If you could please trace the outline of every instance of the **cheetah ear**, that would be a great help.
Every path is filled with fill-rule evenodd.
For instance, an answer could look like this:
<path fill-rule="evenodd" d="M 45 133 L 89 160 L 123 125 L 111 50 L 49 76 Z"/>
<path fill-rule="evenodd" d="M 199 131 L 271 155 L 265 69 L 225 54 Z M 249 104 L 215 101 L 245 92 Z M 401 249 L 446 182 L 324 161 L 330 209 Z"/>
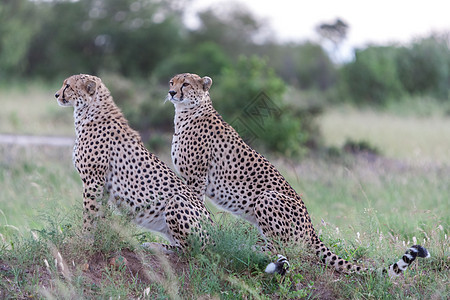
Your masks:
<path fill-rule="evenodd" d="M 87 91 L 89 95 L 93 95 L 95 93 L 96 85 L 95 81 L 89 80 L 88 80 L 85 86 L 86 90 Z"/>
<path fill-rule="evenodd" d="M 212 79 L 210 77 L 206 76 L 202 78 L 203 85 L 203 89 L 204 91 L 208 91 L 210 88 L 212 84 Z"/>

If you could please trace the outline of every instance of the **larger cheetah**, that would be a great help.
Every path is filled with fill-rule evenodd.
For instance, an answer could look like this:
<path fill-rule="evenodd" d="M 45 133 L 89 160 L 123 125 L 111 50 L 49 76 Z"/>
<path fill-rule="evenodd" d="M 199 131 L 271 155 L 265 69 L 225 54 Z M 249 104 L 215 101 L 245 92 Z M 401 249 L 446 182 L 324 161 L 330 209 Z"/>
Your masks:
<path fill-rule="evenodd" d="M 175 247 L 185 248 L 188 235 L 194 232 L 204 241 L 206 237 L 201 227 L 202 218 L 209 219 L 209 214 L 204 205 L 172 170 L 144 147 L 139 134 L 131 128 L 120 110 L 115 104 L 109 90 L 98 77 L 82 74 L 72 76 L 64 80 L 63 86 L 55 95 L 60 106 L 74 106 L 74 114 L 76 138 L 73 154 L 73 162 L 81 177 L 83 184 L 84 227 L 88 232 L 100 214 L 104 192 L 109 193 L 109 200 L 132 215 L 136 223 L 150 230 L 162 233 L 169 241 L 172 246 L 164 246 L 165 250 Z"/>
<path fill-rule="evenodd" d="M 212 81 L 209 77 L 200 77 L 194 74 L 178 74 L 170 80 L 170 88 L 167 98 L 175 105 L 175 116 L 174 120 L 175 130 L 172 143 L 172 158 L 174 166 L 200 200 L 206 195 L 218 206 L 255 224 L 265 238 L 283 242 L 281 244 L 306 242 L 326 264 L 333 266 L 340 272 L 360 272 L 361 268 L 337 256 L 325 246 L 316 233 L 306 208 L 301 198 L 282 175 L 267 159 L 247 145 L 233 128 L 227 124 L 213 107 L 209 94 Z M 389 276 L 397 276 L 409 266 L 416 257 L 429 257 L 428 251 L 419 244 L 408 249 L 399 261 L 389 266 Z M 269 265 L 265 271 L 283 273 L 285 267 L 283 259 L 277 263 Z M 274 242 L 270 247 L 274 250 Z"/>

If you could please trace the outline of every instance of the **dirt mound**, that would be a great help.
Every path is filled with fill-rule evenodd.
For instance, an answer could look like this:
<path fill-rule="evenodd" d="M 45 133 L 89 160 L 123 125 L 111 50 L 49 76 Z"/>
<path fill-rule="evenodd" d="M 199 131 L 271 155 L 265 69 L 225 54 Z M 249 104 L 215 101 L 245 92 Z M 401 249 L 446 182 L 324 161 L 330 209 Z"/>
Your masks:
<path fill-rule="evenodd" d="M 50 261 L 43 264 L 37 263 L 19 271 L 24 280 L 37 279 L 39 283 L 38 287 L 44 295 L 59 295 L 58 284 L 62 283 L 71 289 L 78 289 L 80 284 L 77 280 L 82 279 L 83 291 L 85 295 L 95 296 L 98 289 L 107 279 L 128 284 L 134 283 L 146 287 L 157 285 L 165 287 L 178 283 L 173 281 L 174 275 L 186 274 L 188 267 L 188 262 L 178 254 L 153 254 L 149 252 L 135 252 L 128 249 L 123 249 L 119 252 L 109 255 L 100 252 L 84 256 L 78 261 L 65 261 L 61 265 L 59 259 L 55 259 L 54 263 Z M 35 296 L 36 291 L 23 290 L 15 282 L 15 276 L 18 276 L 16 268 L 13 268 L 14 262 L 8 263 L 0 259 L 0 299 L 27 299 Z M 111 264 L 112 258 L 122 263 Z M 188 285 L 188 277 L 184 282 L 184 288 Z M 45 266 L 48 262 L 49 266 Z"/>

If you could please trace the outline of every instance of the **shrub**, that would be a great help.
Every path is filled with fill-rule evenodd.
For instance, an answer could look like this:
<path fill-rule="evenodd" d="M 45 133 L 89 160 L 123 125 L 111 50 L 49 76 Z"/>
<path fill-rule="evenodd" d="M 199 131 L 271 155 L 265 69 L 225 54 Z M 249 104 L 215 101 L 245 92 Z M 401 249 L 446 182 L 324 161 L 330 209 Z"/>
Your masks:
<path fill-rule="evenodd" d="M 367 141 L 363 140 L 357 141 L 349 139 L 345 142 L 345 143 L 343 147 L 344 151 L 354 154 L 363 153 L 371 154 L 376 155 L 380 155 L 380 152 L 378 148 L 372 145 Z"/>
<path fill-rule="evenodd" d="M 309 133 L 303 130 L 302 120 L 295 117 L 298 111 L 294 111 L 282 100 L 286 87 L 284 83 L 266 63 L 263 59 L 254 56 L 249 58 L 245 57 L 240 58 L 235 68 L 228 68 L 214 81 L 216 85 L 211 91 L 214 105 L 227 122 L 231 124 L 249 144 L 263 146 L 268 150 L 278 152 L 286 155 L 297 154 L 305 147 Z"/>
<path fill-rule="evenodd" d="M 213 243 L 207 244 L 204 249 L 200 248 L 201 243 L 197 236 L 191 236 L 189 242 L 192 246 L 190 254 L 198 258 L 209 260 L 211 264 L 216 264 L 234 272 L 243 272 L 244 270 L 251 271 L 257 269 L 263 270 L 269 262 L 269 258 L 266 253 L 254 250 L 263 245 L 257 244 L 261 242 L 259 234 L 253 225 L 241 219 L 225 214 L 215 220 L 216 224 L 205 223 L 204 227 L 208 233 Z"/>
<path fill-rule="evenodd" d="M 155 71 L 156 77 L 166 84 L 170 78 L 176 74 L 185 72 L 197 74 L 201 76 L 205 76 L 216 77 L 225 68 L 230 66 L 230 61 L 222 49 L 214 42 L 203 42 L 198 45 L 194 45 L 187 52 L 186 49 L 181 49 L 181 52 L 167 59 L 160 64 Z"/>
<path fill-rule="evenodd" d="M 414 42 L 411 47 L 403 47 L 399 49 L 397 59 L 397 66 L 400 80 L 408 93 L 421 95 L 428 94 L 441 99 L 448 99 L 449 95 L 450 73 L 450 52 L 446 40 L 433 36 Z"/>
<path fill-rule="evenodd" d="M 110 90 L 115 102 L 121 109 L 128 120 L 132 128 L 140 131 L 144 135 L 145 141 L 148 137 L 148 132 L 151 128 L 159 132 L 172 130 L 173 126 L 173 106 L 163 102 L 167 92 L 167 87 L 159 84 L 156 78 L 153 77 L 146 81 L 142 80 L 130 80 L 118 74 L 110 73 L 105 73 L 100 76 Z"/>
<path fill-rule="evenodd" d="M 435 35 L 418 40 L 407 46 L 393 46 L 385 47 L 373 46 L 355 52 L 355 60 L 341 67 L 340 74 L 340 88 L 344 98 L 348 98 L 358 104 L 365 103 L 369 104 L 384 105 L 391 101 L 407 95 L 412 96 L 427 96 L 445 100 L 449 100 L 450 72 L 450 53 L 448 35 Z"/>
<path fill-rule="evenodd" d="M 280 45 L 273 47 L 275 49 L 267 54 L 271 58 L 270 63 L 276 71 L 287 83 L 303 90 L 312 89 L 324 91 L 330 88 L 335 84 L 337 72 L 335 67 L 326 53 L 320 45 L 309 42 L 301 44 L 294 44 Z M 268 48 L 264 45 L 264 51 L 270 51 L 265 49 Z"/>
<path fill-rule="evenodd" d="M 355 53 L 355 60 L 344 66 L 341 70 L 341 86 L 350 99 L 356 103 L 365 103 L 379 105 L 385 104 L 390 100 L 400 98 L 404 93 L 403 87 L 399 78 L 396 66 L 396 47 L 370 47 L 363 50 L 357 50 Z"/>

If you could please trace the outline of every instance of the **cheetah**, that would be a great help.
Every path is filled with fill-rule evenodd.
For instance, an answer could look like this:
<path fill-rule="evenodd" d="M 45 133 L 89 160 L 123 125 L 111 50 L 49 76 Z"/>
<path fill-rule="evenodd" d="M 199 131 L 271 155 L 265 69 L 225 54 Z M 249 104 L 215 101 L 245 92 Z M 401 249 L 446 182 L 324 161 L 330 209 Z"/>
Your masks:
<path fill-rule="evenodd" d="M 102 204 L 103 199 L 129 214 L 137 224 L 145 228 L 162 234 L 169 241 L 170 245 L 159 245 L 165 250 L 170 251 L 176 248 L 186 249 L 187 239 L 191 233 L 197 234 L 202 242 L 206 242 L 207 234 L 200 228 L 204 218 L 211 221 L 209 213 L 203 204 L 181 179 L 164 163 L 146 149 L 138 132 L 132 129 L 120 110 L 114 102 L 109 90 L 98 77 L 84 74 L 79 74 L 65 79 L 62 88 L 55 94 L 58 104 L 63 107 L 72 106 L 74 110 L 74 119 L 76 138 L 73 154 L 73 162 L 81 178 L 83 185 L 83 230 L 88 233 L 95 225 L 97 218 L 102 216 Z"/>
<path fill-rule="evenodd" d="M 254 224 L 267 241 L 269 250 L 276 251 L 274 242 L 278 241 L 282 244 L 306 242 L 325 264 L 332 266 L 339 272 L 351 273 L 366 270 L 343 259 L 329 250 L 320 239 L 314 229 L 309 215 L 301 197 L 274 166 L 263 156 L 247 145 L 234 129 L 224 121 L 218 112 L 214 109 L 209 95 L 212 79 L 206 76 L 202 78 L 198 75 L 186 73 L 174 76 L 170 81 L 170 88 L 167 97 L 175 106 L 174 129 L 171 155 L 175 170 L 183 177 L 199 199 L 204 200 L 204 195 L 208 196 L 214 204 Z M 429 257 L 428 251 L 420 245 L 415 245 L 408 249 L 399 261 L 389 266 L 388 272 L 391 277 L 398 276 L 418 257 Z M 269 273 L 284 273 L 289 266 L 285 257 L 279 255 L 280 259 L 275 263 L 269 264 L 265 270 Z"/>

